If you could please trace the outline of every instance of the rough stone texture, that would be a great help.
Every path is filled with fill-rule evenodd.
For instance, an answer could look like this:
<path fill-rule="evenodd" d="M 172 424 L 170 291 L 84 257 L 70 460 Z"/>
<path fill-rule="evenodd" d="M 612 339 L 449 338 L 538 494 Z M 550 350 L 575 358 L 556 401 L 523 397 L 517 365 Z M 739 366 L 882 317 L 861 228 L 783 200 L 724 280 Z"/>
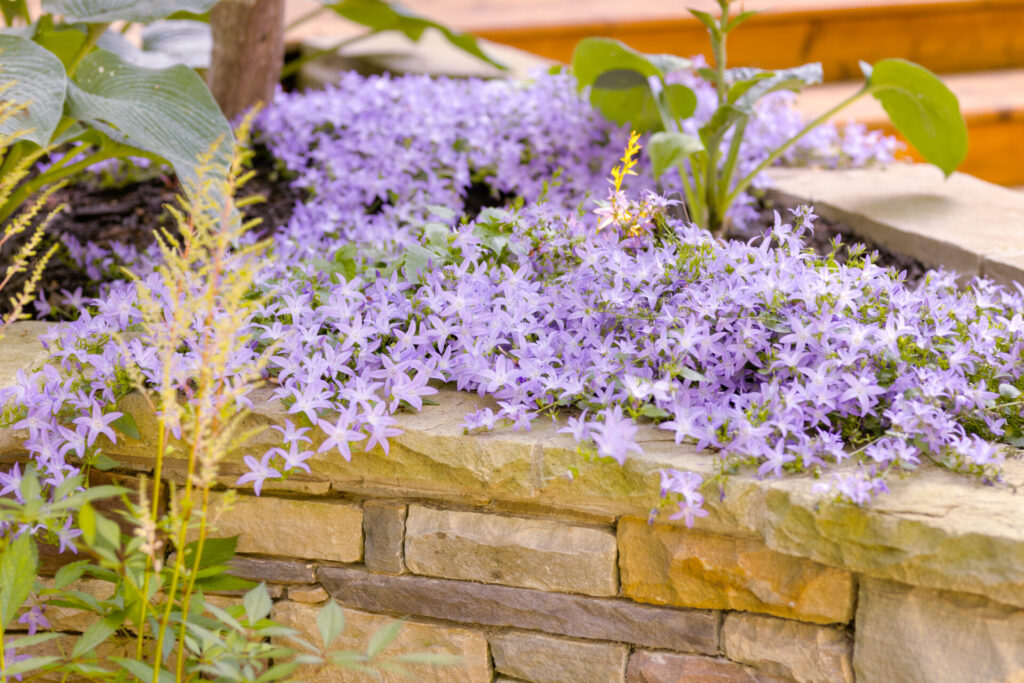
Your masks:
<path fill-rule="evenodd" d="M 508 675 L 537 683 L 622 683 L 629 651 L 626 645 L 571 640 L 533 633 L 509 632 L 491 636 L 490 641 L 495 670 Z"/>
<path fill-rule="evenodd" d="M 1008 238 L 1007 226 L 1017 225 L 1024 210 L 1024 195 L 958 172 L 945 181 L 940 170 L 926 164 L 895 164 L 885 169 L 860 169 L 824 172 L 806 169 L 773 169 L 770 195 L 784 201 L 812 203 L 820 216 L 845 223 L 857 233 L 888 249 L 913 255 L 928 265 L 942 265 L 967 275 L 980 274 L 986 259 L 1024 254 L 1024 248 L 1019 239 Z"/>
<path fill-rule="evenodd" d="M 723 627 L 723 648 L 726 656 L 734 661 L 749 665 L 765 673 L 804 682 L 837 682 L 852 683 L 854 679 L 852 660 L 853 641 L 848 632 L 832 627 L 820 626 L 772 617 L 741 613 L 731 613 L 726 615 Z M 858 635 L 861 626 L 858 622 Z"/>
<path fill-rule="evenodd" d="M 322 567 L 318 573 L 321 583 L 340 603 L 373 612 L 384 612 L 442 619 L 468 624 L 525 629 L 573 637 L 638 644 L 647 647 L 716 655 L 719 642 L 719 615 L 713 612 L 653 607 L 619 599 L 606 599 L 468 582 L 410 576 L 394 577 L 341 567 Z"/>
<path fill-rule="evenodd" d="M 357 505 L 320 501 L 277 498 L 264 495 L 259 497 L 239 496 L 231 508 L 216 518 L 216 532 L 222 536 L 240 535 L 236 552 L 273 555 L 307 559 L 318 559 L 342 562 L 358 562 L 362 557 L 362 512 Z M 214 505 L 218 507 L 222 497 L 218 493 L 214 498 Z"/>
<path fill-rule="evenodd" d="M 2 350 L 0 354 L 0 388 L 5 388 L 14 384 L 19 371 L 28 372 L 44 361 L 48 354 L 38 337 L 49 329 L 50 323 L 35 321 L 22 321 L 11 324 L 7 329 L 0 343 Z M 28 430 L 0 429 L 0 457 L 11 458 L 24 454 L 23 442 L 28 438 Z"/>
<path fill-rule="evenodd" d="M 334 669 L 315 674 L 307 669 L 299 669 L 292 676 L 313 683 L 333 683 L 361 681 L 382 681 L 394 683 L 415 680 L 419 683 L 489 683 L 491 679 L 491 668 L 487 642 L 483 635 L 471 630 L 406 621 L 394 641 L 383 650 L 380 657 L 385 658 L 405 653 L 424 652 L 455 655 L 462 659 L 458 664 L 442 666 L 422 665 L 406 665 L 413 679 L 386 672 L 379 678 L 357 672 Z M 345 608 L 345 627 L 340 636 L 332 644 L 332 650 L 353 650 L 365 652 L 371 638 L 380 629 L 393 622 L 394 618 Z M 313 643 L 321 643 L 316 620 L 320 606 L 285 601 L 275 603 L 271 617 L 283 625 L 297 630 L 302 637 Z"/>
<path fill-rule="evenodd" d="M 401 574 L 405 572 L 404 551 L 405 523 L 407 510 L 405 505 L 386 501 L 368 501 L 363 505 L 364 555 L 364 564 L 371 571 L 390 574 Z"/>
<path fill-rule="evenodd" d="M 637 650 L 630 657 L 626 673 L 626 683 L 767 683 L 788 680 L 760 672 L 727 659 L 665 652 Z"/>
<path fill-rule="evenodd" d="M 60 606 L 52 604 L 45 607 L 45 616 L 53 631 L 83 632 L 97 620 L 97 615 L 89 611 Z M 69 584 L 64 590 L 81 592 L 100 600 L 104 600 L 112 596 L 114 591 L 114 584 L 97 579 L 83 578 Z M 43 578 L 42 583 L 47 588 L 53 588 L 53 578 Z M 22 630 L 25 626 L 15 623 L 11 625 L 13 630 Z"/>
<path fill-rule="evenodd" d="M 623 595 L 642 602 L 711 609 L 728 609 L 766 613 L 820 623 L 846 623 L 853 617 L 854 595 L 853 577 L 847 572 L 772 550 L 758 540 L 734 538 L 662 525 L 649 525 L 646 520 L 624 518 L 618 525 L 619 558 Z"/>
<path fill-rule="evenodd" d="M 292 588 L 288 590 L 288 599 L 296 602 L 309 603 L 319 603 L 324 601 L 329 597 L 325 589 L 319 586 L 308 588 Z"/>
<path fill-rule="evenodd" d="M 410 506 L 406 527 L 405 548 L 406 564 L 412 572 L 423 575 L 600 596 L 615 596 L 618 592 L 615 537 L 609 530 L 572 526 L 548 520 L 509 517 L 480 513 L 437 510 L 420 506 Z"/>
<path fill-rule="evenodd" d="M 857 616 L 857 637 L 854 655 L 854 665 L 858 681 L 896 683 L 926 681 L 930 683 L 958 683 L 964 681 L 1024 681 L 1024 610 L 992 602 L 983 597 L 912 587 L 886 581 L 867 579 L 861 585 Z"/>
<path fill-rule="evenodd" d="M 297 561 L 277 560 L 257 558 L 236 557 L 230 560 L 231 574 L 240 578 L 258 582 L 297 584 L 311 584 L 316 582 L 315 565 Z"/>

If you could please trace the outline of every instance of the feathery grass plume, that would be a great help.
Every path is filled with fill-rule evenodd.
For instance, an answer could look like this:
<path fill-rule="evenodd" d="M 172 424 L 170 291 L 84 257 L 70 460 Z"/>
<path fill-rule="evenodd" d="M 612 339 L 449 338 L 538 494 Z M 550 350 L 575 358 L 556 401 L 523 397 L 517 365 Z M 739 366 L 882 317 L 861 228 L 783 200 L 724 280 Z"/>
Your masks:
<path fill-rule="evenodd" d="M 25 274 L 19 290 L 8 299 L 9 312 L 0 316 L 0 339 L 12 322 L 24 318 L 24 309 L 33 299 L 44 269 L 59 247 L 56 242 L 40 254 L 40 247 L 47 227 L 54 217 L 64 209 L 62 205 L 51 211 L 40 221 L 36 222 L 53 193 L 64 184 L 58 183 L 43 190 L 25 208 L 4 224 L 0 240 L 0 254 L 9 247 L 8 242 L 31 228 L 30 236 L 13 252 L 0 279 L 0 293 L 18 276 Z M 12 144 L 29 129 L 21 129 L 8 134 L 0 134 L 0 205 L 4 204 L 28 176 L 34 164 L 50 150 L 43 147 L 24 155 L 15 155 L 11 153 Z M 14 82 L 0 86 L 0 125 L 24 116 L 27 105 L 1 99 Z"/>

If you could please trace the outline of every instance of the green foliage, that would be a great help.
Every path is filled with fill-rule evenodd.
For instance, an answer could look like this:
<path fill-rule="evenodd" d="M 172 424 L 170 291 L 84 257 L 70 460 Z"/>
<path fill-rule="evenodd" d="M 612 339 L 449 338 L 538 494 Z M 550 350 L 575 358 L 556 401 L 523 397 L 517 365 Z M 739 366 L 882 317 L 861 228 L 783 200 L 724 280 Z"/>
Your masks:
<path fill-rule="evenodd" d="M 709 30 L 715 68 L 702 68 L 697 73 L 716 87 L 717 107 L 709 121 L 700 128 L 699 139 L 680 133 L 679 121 L 692 115 L 695 96 L 686 86 L 665 83 L 666 72 L 686 65 L 663 55 L 645 55 L 609 38 L 587 38 L 578 44 L 571 64 L 581 90 L 588 90 L 591 103 L 609 120 L 643 132 L 654 132 L 648 147 L 657 177 L 675 167 L 682 180 L 690 219 L 717 234 L 724 230 L 726 213 L 733 202 L 749 186 L 758 173 L 781 157 L 796 141 L 860 97 L 869 93 L 879 100 L 896 129 L 929 161 L 949 175 L 966 158 L 968 133 L 955 96 L 934 74 L 917 64 L 897 59 L 882 60 L 873 68 L 863 64 L 867 80 L 863 88 L 816 119 L 770 153 L 762 163 L 741 179 L 735 176 L 744 131 L 758 101 L 767 94 L 781 90 L 797 91 L 822 80 L 821 64 L 809 64 L 784 70 L 726 69 L 726 41 L 729 33 L 757 13 L 751 10 L 730 17 L 730 0 L 719 0 L 720 17 L 699 10 L 689 10 Z M 732 140 L 724 154 L 721 147 L 731 131 Z"/>

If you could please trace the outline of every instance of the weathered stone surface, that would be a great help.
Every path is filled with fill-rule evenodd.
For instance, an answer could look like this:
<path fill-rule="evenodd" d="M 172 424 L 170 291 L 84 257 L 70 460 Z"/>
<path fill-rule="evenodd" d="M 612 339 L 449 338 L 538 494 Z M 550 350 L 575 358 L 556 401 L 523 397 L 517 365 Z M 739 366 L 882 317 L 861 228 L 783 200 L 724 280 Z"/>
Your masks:
<path fill-rule="evenodd" d="M 468 582 L 411 576 L 394 577 L 341 567 L 321 567 L 318 573 L 321 583 L 340 603 L 373 612 L 385 612 L 441 619 L 462 623 L 533 630 L 579 638 L 632 643 L 647 647 L 710 654 L 717 654 L 719 639 L 719 615 L 715 612 L 662 608 L 637 604 L 627 600 L 598 598 Z"/>
<path fill-rule="evenodd" d="M 364 564 L 371 571 L 390 574 L 400 574 L 405 572 L 404 551 L 405 523 L 407 510 L 405 505 L 387 501 L 368 501 L 363 505 L 364 555 Z"/>
<path fill-rule="evenodd" d="M 257 582 L 296 584 L 311 584 L 316 582 L 315 565 L 299 561 L 276 560 L 259 558 L 234 557 L 230 562 L 231 569 L 230 573 L 237 577 Z"/>
<path fill-rule="evenodd" d="M 324 501 L 278 498 L 264 495 L 259 497 L 238 496 L 231 508 L 216 518 L 216 533 L 221 536 L 239 535 L 237 552 L 273 555 L 295 558 L 328 560 L 342 562 L 358 562 L 362 557 L 362 511 L 357 505 Z M 219 507 L 222 495 L 214 494 L 215 510 Z"/>
<path fill-rule="evenodd" d="M 48 331 L 52 324 L 39 321 L 20 321 L 12 324 L 8 327 L 2 339 L 3 352 L 0 356 L 0 389 L 13 385 L 19 371 L 28 372 L 47 358 L 48 353 L 39 340 L 39 336 Z"/>
<path fill-rule="evenodd" d="M 97 620 L 97 615 L 89 611 L 50 604 L 46 606 L 44 614 L 53 631 L 83 632 Z M 83 578 L 69 584 L 64 590 L 84 593 L 101 601 L 111 597 L 114 592 L 114 584 L 97 579 Z M 45 578 L 41 581 L 46 588 L 53 588 L 53 579 Z M 14 623 L 14 630 L 21 630 L 22 625 Z"/>
<path fill-rule="evenodd" d="M 406 525 L 405 558 L 409 571 L 424 575 L 601 596 L 612 596 L 618 594 L 615 536 L 608 530 L 568 525 L 548 520 L 498 516 L 489 514 L 440 510 L 415 505 L 410 507 Z"/>
<path fill-rule="evenodd" d="M 385 659 L 401 654 L 426 652 L 459 656 L 461 660 L 458 664 L 441 666 L 425 665 L 405 665 L 416 681 L 426 683 L 490 683 L 491 669 L 486 638 L 481 634 L 472 630 L 406 621 L 394 641 L 383 650 L 380 657 Z M 394 618 L 345 608 L 345 627 L 340 636 L 332 643 L 331 650 L 353 650 L 365 652 L 372 636 L 380 629 L 393 622 Z M 301 636 L 313 643 L 321 643 L 316 620 L 320 607 L 289 601 L 275 603 L 271 617 L 283 625 L 297 630 Z M 397 682 L 411 679 L 391 673 L 385 673 L 379 678 L 349 670 L 333 669 L 315 673 L 307 669 L 299 669 L 292 676 L 313 683 L 335 683 L 361 681 L 376 681 Z"/>
<path fill-rule="evenodd" d="M 790 620 L 743 613 L 731 613 L 726 615 L 723 627 L 723 649 L 729 659 L 752 666 L 762 672 L 803 682 L 852 682 L 854 678 L 852 660 L 853 640 L 848 632 L 833 627 L 813 625 Z M 858 622 L 858 637 L 862 627 Z"/>
<path fill-rule="evenodd" d="M 642 602 L 711 609 L 729 609 L 767 613 L 820 623 L 848 622 L 853 616 L 854 594 L 853 577 L 847 572 L 771 550 L 758 540 L 734 538 L 662 525 L 649 525 L 646 520 L 625 517 L 618 525 L 619 558 L 623 595 Z"/>
<path fill-rule="evenodd" d="M 495 671 L 537 683 L 622 683 L 629 651 L 628 647 L 620 644 L 579 641 L 532 633 L 506 632 L 491 637 L 490 642 Z"/>
<path fill-rule="evenodd" d="M 759 672 L 753 669 L 723 658 L 655 651 L 636 650 L 630 657 L 626 673 L 626 683 L 766 683 L 787 680 Z"/>
<path fill-rule="evenodd" d="M 857 628 L 854 662 L 857 679 L 864 682 L 909 683 L 924 681 L 931 683 L 958 683 L 962 681 L 1024 681 L 1024 611 L 977 596 L 913 587 L 886 581 L 867 579 L 861 585 L 856 624 Z"/>
<path fill-rule="evenodd" d="M 306 603 L 319 603 L 324 601 L 329 597 L 325 589 L 319 586 L 307 588 L 290 588 L 288 591 L 288 599 L 292 601 Z"/>

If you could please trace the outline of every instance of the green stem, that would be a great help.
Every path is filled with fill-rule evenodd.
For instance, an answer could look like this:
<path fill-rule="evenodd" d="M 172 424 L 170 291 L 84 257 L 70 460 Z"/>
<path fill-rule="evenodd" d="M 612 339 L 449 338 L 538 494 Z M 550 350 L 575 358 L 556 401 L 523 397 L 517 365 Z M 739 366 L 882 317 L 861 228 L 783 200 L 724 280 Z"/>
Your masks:
<path fill-rule="evenodd" d="M 347 38 L 337 42 L 328 47 L 319 49 L 301 56 L 288 62 L 281 70 L 280 78 L 284 79 L 293 75 L 305 64 L 328 54 L 334 53 L 341 49 L 365 39 L 374 34 L 368 33 Z"/>
<path fill-rule="evenodd" d="M 9 198 L 6 204 L 0 208 L 0 223 L 5 221 L 33 194 L 46 186 L 73 175 L 88 168 L 94 164 L 110 157 L 106 152 L 97 152 L 74 164 L 60 168 L 55 171 L 51 170 L 20 186 Z"/>
<path fill-rule="evenodd" d="M 734 129 L 729 151 L 722 169 L 719 181 L 718 195 L 721 199 L 727 196 L 732 178 L 748 120 L 744 117 L 735 127 Z M 729 205 L 725 204 L 719 207 L 723 211 Z"/>
<path fill-rule="evenodd" d="M 70 62 L 66 70 L 69 77 L 73 76 L 82 60 L 92 49 L 109 24 L 107 23 L 99 23 L 95 24 L 88 24 L 87 34 L 85 40 Z"/>
<path fill-rule="evenodd" d="M 804 136 L 818 126 L 827 121 L 840 111 L 865 94 L 871 92 L 871 87 L 868 83 L 862 88 L 807 124 L 800 132 L 770 153 L 768 157 L 764 160 L 747 175 L 739 181 L 725 200 L 725 205 L 731 204 L 750 184 L 757 175 L 777 160 L 791 147 Z"/>

